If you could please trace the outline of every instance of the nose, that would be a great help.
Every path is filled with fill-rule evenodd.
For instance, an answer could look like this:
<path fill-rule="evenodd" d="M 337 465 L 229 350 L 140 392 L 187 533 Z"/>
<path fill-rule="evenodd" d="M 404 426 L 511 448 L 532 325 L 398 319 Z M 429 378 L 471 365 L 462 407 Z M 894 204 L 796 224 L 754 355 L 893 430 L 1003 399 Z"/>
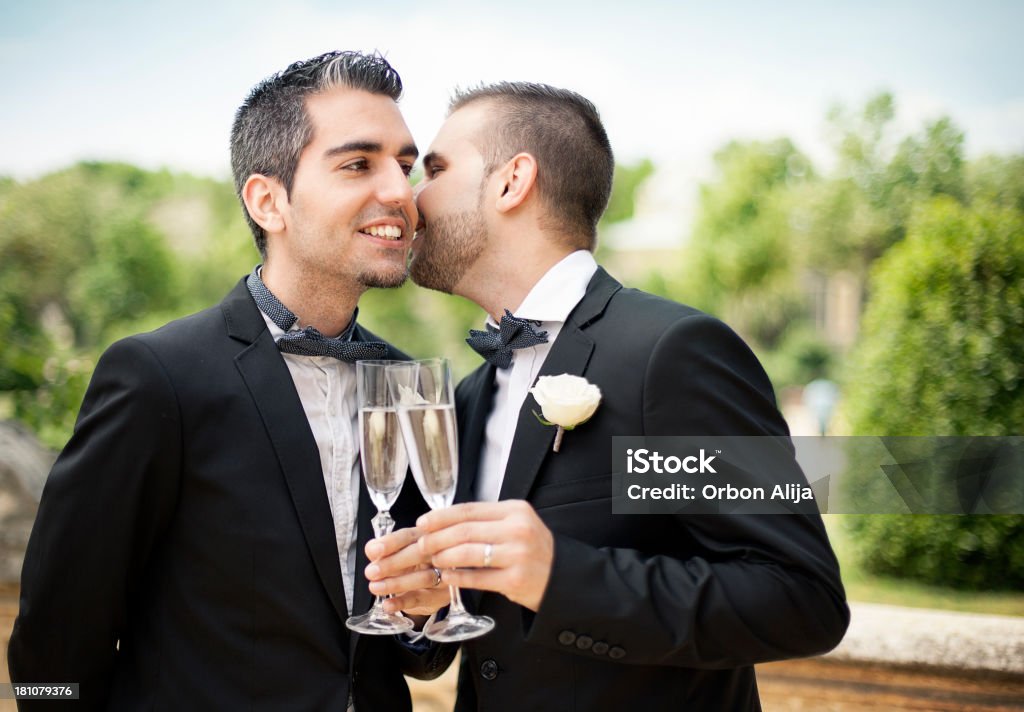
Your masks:
<path fill-rule="evenodd" d="M 382 204 L 406 207 L 412 205 L 413 195 L 412 188 L 402 166 L 397 162 L 395 162 L 380 174 L 377 186 L 378 199 Z"/>

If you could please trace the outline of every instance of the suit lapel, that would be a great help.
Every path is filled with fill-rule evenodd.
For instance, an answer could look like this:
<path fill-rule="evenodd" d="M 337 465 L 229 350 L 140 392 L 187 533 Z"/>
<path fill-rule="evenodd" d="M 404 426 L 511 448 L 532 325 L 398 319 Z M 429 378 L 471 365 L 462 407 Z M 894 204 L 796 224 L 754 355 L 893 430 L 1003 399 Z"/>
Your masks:
<path fill-rule="evenodd" d="M 459 431 L 459 476 L 455 498 L 455 502 L 464 502 L 473 500 L 475 480 L 478 472 L 480 455 L 487 419 L 492 406 L 494 391 L 494 366 L 486 362 L 461 383 L 456 399 L 458 405 Z"/>
<path fill-rule="evenodd" d="M 304 537 L 320 579 L 339 617 L 343 619 L 348 616 L 332 517 L 326 494 L 318 450 L 289 371 L 243 281 L 229 295 L 222 304 L 229 335 L 249 345 L 236 356 L 236 364 L 259 411 L 283 473 L 300 522 Z"/>
<path fill-rule="evenodd" d="M 602 268 L 598 268 L 583 298 L 566 320 L 538 375 L 543 376 L 565 374 L 583 376 L 595 346 L 593 341 L 585 332 L 586 327 L 601 315 L 613 294 L 621 288 L 621 284 L 609 276 Z M 542 425 L 532 412 L 541 410 L 532 396 L 528 394 L 519 413 L 515 434 L 498 499 L 526 499 L 545 459 L 550 456 L 556 431 L 555 427 Z"/>

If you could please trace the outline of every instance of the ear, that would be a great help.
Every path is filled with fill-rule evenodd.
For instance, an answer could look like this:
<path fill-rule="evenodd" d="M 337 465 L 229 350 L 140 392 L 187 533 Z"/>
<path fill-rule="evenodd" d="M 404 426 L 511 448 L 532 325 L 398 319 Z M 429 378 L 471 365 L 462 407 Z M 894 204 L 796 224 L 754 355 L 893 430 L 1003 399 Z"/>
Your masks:
<path fill-rule="evenodd" d="M 274 178 L 258 174 L 254 174 L 249 176 L 241 191 L 241 195 L 247 210 L 252 219 L 268 233 L 278 233 L 283 231 L 286 226 L 283 210 L 287 205 L 287 199 L 286 192 L 280 182 Z"/>
<path fill-rule="evenodd" d="M 519 153 L 514 156 L 497 172 L 500 182 L 501 193 L 495 205 L 496 209 L 500 212 L 507 212 L 521 205 L 531 193 L 536 184 L 538 166 L 535 157 L 528 153 Z"/>

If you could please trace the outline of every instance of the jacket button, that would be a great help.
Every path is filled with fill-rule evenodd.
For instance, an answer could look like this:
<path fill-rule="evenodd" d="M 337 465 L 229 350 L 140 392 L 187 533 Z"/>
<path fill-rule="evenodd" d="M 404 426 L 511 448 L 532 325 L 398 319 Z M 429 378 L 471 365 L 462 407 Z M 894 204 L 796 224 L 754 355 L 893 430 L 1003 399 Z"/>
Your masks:
<path fill-rule="evenodd" d="M 614 646 L 610 648 L 608 653 L 609 657 L 616 660 L 623 658 L 626 654 L 626 650 L 618 646 Z"/>
<path fill-rule="evenodd" d="M 582 635 L 577 638 L 576 643 L 576 647 L 581 650 L 586 650 L 592 647 L 594 641 L 590 636 Z"/>
<path fill-rule="evenodd" d="M 595 655 L 605 655 L 609 650 L 609 645 L 605 642 L 599 641 L 593 644 L 592 651 Z"/>
<path fill-rule="evenodd" d="M 563 645 L 567 646 L 571 645 L 576 642 L 577 637 L 575 633 L 569 630 L 563 630 L 558 636 L 558 642 Z"/>
<path fill-rule="evenodd" d="M 481 663 L 480 670 L 481 676 L 486 680 L 490 681 L 496 679 L 498 675 L 498 664 L 492 659 L 486 659 Z"/>

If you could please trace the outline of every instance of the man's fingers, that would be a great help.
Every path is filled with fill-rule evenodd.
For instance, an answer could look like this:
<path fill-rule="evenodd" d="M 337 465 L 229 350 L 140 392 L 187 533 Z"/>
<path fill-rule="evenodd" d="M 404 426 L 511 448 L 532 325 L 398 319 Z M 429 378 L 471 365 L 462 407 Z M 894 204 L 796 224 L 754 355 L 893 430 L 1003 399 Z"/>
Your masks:
<path fill-rule="evenodd" d="M 436 584 L 439 585 L 437 576 L 433 567 L 414 571 L 400 575 L 370 582 L 369 589 L 374 595 L 392 595 L 403 594 L 410 591 L 421 589 L 434 588 Z"/>
<path fill-rule="evenodd" d="M 411 546 L 393 555 L 368 564 L 363 573 L 369 581 L 376 581 L 397 576 L 418 570 L 430 565 L 430 556 L 423 553 L 418 546 Z"/>
<path fill-rule="evenodd" d="M 419 547 L 425 555 L 432 556 L 438 552 L 471 542 L 500 542 L 506 540 L 511 532 L 504 519 L 497 521 L 470 521 L 454 524 L 445 528 L 423 536 L 419 539 Z"/>
<path fill-rule="evenodd" d="M 494 520 L 501 519 L 516 511 L 523 506 L 530 506 L 521 500 L 505 500 L 498 502 L 473 502 L 457 504 L 450 507 L 431 511 L 421 516 L 416 522 L 416 526 L 424 532 L 430 532 L 445 528 L 457 523 L 475 520 Z"/>
<path fill-rule="evenodd" d="M 503 546 L 501 545 L 471 542 L 444 549 L 434 554 L 432 558 L 433 565 L 441 569 L 458 568 L 500 568 L 507 564 L 502 557 Z"/>
<path fill-rule="evenodd" d="M 421 589 L 409 592 L 384 600 L 382 605 L 387 612 L 392 613 L 403 612 L 409 615 L 430 615 L 450 602 L 448 586 L 442 585 L 435 589 Z"/>
<path fill-rule="evenodd" d="M 371 540 L 366 544 L 365 551 L 368 558 L 373 561 L 389 556 L 407 547 L 418 540 L 422 532 L 415 527 L 410 527 L 395 531 L 385 536 Z"/>

